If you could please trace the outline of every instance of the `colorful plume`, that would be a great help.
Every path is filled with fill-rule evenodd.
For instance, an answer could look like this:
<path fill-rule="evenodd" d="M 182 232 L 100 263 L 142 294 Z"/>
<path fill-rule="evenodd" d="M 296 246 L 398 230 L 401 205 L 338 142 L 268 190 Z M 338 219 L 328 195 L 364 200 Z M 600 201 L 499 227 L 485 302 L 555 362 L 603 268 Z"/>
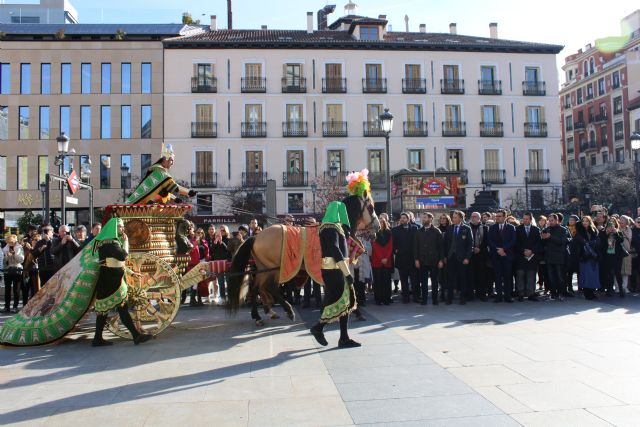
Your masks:
<path fill-rule="evenodd" d="M 366 193 L 370 194 L 370 183 L 368 179 L 368 175 L 369 171 L 365 168 L 358 172 L 353 172 L 346 176 L 347 184 L 347 190 L 349 194 L 354 195 L 361 197 Z"/>

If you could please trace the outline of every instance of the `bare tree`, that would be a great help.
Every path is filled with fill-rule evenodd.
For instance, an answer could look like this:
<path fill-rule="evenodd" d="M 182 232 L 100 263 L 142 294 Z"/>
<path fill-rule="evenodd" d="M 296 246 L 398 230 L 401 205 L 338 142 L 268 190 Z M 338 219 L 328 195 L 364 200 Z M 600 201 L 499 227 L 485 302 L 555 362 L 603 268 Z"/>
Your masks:
<path fill-rule="evenodd" d="M 314 181 L 317 186 L 315 201 L 316 212 L 321 214 L 325 212 L 327 206 L 331 201 L 341 200 L 347 196 L 346 186 L 340 183 L 338 179 L 327 177 L 319 177 Z M 306 200 L 305 205 L 309 208 L 313 209 L 313 200 Z"/>
<path fill-rule="evenodd" d="M 598 204 L 607 207 L 611 212 L 624 213 L 631 212 L 635 203 L 635 178 L 632 170 L 626 170 L 618 171 L 613 168 L 598 174 L 574 174 L 565 181 L 565 192 L 568 200 L 577 198 L 582 206 L 587 202 L 585 194 L 589 193 L 589 200 L 590 204 Z"/>

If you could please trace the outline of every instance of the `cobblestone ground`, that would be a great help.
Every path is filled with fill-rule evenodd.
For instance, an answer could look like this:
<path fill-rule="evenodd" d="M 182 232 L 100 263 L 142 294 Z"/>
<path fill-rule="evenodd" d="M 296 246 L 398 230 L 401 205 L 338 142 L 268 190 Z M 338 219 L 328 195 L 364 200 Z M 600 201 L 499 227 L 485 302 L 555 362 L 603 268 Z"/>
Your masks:
<path fill-rule="evenodd" d="M 297 321 L 269 320 L 264 328 L 255 328 L 246 308 L 236 318 L 228 318 L 220 306 L 182 307 L 173 325 L 153 341 L 137 346 L 117 338 L 110 348 L 91 348 L 90 343 L 92 317 L 87 318 L 76 332 L 56 345 L 33 348 L 4 348 L 0 350 L 0 415 L 3 424 L 38 426 L 43 425 L 195 426 L 254 425 L 336 426 L 353 425 L 486 426 L 637 426 L 640 412 L 640 296 L 631 295 L 624 299 L 614 297 L 591 302 L 578 297 L 564 302 L 526 302 L 507 304 L 472 302 L 465 306 L 395 305 L 363 308 L 368 321 L 352 322 L 353 338 L 364 343 L 360 349 L 336 350 L 338 334 L 335 326 L 328 331 L 329 348 L 319 347 L 306 330 L 318 317 L 318 311 L 297 308 Z"/>

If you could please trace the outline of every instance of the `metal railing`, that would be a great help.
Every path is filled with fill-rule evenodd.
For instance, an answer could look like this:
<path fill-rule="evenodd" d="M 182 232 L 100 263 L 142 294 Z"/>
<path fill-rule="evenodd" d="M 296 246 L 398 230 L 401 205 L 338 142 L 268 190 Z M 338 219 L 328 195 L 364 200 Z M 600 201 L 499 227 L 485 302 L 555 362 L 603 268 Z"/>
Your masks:
<path fill-rule="evenodd" d="M 464 83 L 464 79 L 441 79 L 441 94 L 465 94 Z"/>
<path fill-rule="evenodd" d="M 504 135 L 503 122 L 480 122 L 480 137 L 503 137 Z"/>
<path fill-rule="evenodd" d="M 241 137 L 267 137 L 267 122 L 241 122 Z"/>
<path fill-rule="evenodd" d="M 503 169 L 481 169 L 482 184 L 488 184 L 486 183 L 497 184 L 506 184 L 506 171 Z"/>
<path fill-rule="evenodd" d="M 368 175 L 371 186 L 375 188 L 379 188 L 383 187 L 383 189 L 386 185 L 386 172 L 384 171 L 381 171 L 377 172 L 369 172 L 369 175 Z"/>
<path fill-rule="evenodd" d="M 387 78 L 362 78 L 362 89 L 363 93 L 387 93 Z"/>
<path fill-rule="evenodd" d="M 217 137 L 217 122 L 191 122 L 191 138 L 213 138 Z"/>
<path fill-rule="evenodd" d="M 405 94 L 409 93 L 416 94 L 427 94 L 426 83 L 426 79 L 408 79 L 402 78 L 402 90 Z"/>
<path fill-rule="evenodd" d="M 526 178 L 530 184 L 546 184 L 550 182 L 550 176 L 549 169 L 526 169 Z"/>
<path fill-rule="evenodd" d="M 282 77 L 282 93 L 303 93 L 307 92 L 306 77 Z"/>
<path fill-rule="evenodd" d="M 347 93 L 347 78 L 322 78 L 322 93 Z"/>
<path fill-rule="evenodd" d="M 364 121 L 363 124 L 363 136 L 368 137 L 381 137 L 385 136 L 385 132 L 382 130 L 380 121 Z"/>
<path fill-rule="evenodd" d="M 195 172 L 191 174 L 191 187 L 196 188 L 213 188 L 217 187 L 217 172 Z"/>
<path fill-rule="evenodd" d="M 242 77 L 241 80 L 241 92 L 246 93 L 261 93 L 266 92 L 266 78 L 262 77 Z"/>
<path fill-rule="evenodd" d="M 424 122 L 420 121 L 416 122 L 412 121 L 405 121 L 403 124 L 403 135 L 406 137 L 428 137 L 428 124 L 425 120 Z"/>
<path fill-rule="evenodd" d="M 575 121 L 573 125 L 575 130 L 581 130 L 585 129 L 586 125 L 583 121 L 577 121 L 576 123 Z"/>
<path fill-rule="evenodd" d="M 457 121 L 453 122 L 444 121 L 442 124 L 442 136 L 445 137 L 466 136 L 466 122 Z"/>
<path fill-rule="evenodd" d="M 347 122 L 341 121 L 331 121 L 327 122 L 323 122 L 323 137 L 347 137 L 348 133 Z"/>
<path fill-rule="evenodd" d="M 283 172 L 283 187 L 304 187 L 308 186 L 308 172 Z"/>
<path fill-rule="evenodd" d="M 478 93 L 481 95 L 502 95 L 502 80 L 478 80 Z"/>
<path fill-rule="evenodd" d="M 523 81 L 522 83 L 523 91 L 523 95 L 528 96 L 542 96 L 546 95 L 546 82 L 542 81 Z"/>
<path fill-rule="evenodd" d="M 547 122 L 524 122 L 524 131 L 525 137 L 547 137 L 548 134 L 547 129 Z"/>
<path fill-rule="evenodd" d="M 242 172 L 242 187 L 265 187 L 267 182 L 267 172 Z"/>
<path fill-rule="evenodd" d="M 217 79 L 214 77 L 199 76 L 195 76 L 191 78 L 191 93 L 217 93 Z"/>
<path fill-rule="evenodd" d="M 346 184 L 346 177 L 349 173 L 350 172 L 344 171 L 335 171 L 335 176 L 332 176 L 333 171 L 325 171 L 323 175 L 325 180 L 336 182 L 339 185 L 344 184 L 342 183 Z"/>
<path fill-rule="evenodd" d="M 297 121 L 295 122 L 282 122 L 282 127 L 283 137 L 308 137 L 308 128 L 306 120 L 303 122 Z"/>

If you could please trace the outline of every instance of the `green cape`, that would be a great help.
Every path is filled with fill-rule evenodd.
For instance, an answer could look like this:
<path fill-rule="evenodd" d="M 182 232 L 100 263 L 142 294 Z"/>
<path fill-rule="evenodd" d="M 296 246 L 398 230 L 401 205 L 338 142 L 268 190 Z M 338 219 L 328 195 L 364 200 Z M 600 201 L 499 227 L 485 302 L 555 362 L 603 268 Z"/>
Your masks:
<path fill-rule="evenodd" d="M 339 201 L 333 201 L 328 204 L 325 215 L 322 220 L 323 224 L 327 223 L 340 224 L 350 227 L 350 222 L 347 214 L 346 205 Z"/>

